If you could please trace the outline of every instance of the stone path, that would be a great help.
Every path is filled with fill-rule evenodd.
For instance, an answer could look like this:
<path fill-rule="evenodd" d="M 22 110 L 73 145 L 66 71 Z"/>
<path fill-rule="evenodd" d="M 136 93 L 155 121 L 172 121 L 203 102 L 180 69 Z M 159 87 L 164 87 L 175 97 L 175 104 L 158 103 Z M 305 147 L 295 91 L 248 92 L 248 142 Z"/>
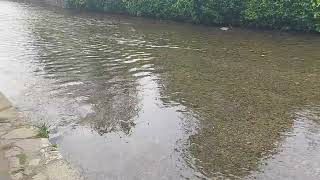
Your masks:
<path fill-rule="evenodd" d="M 8 163 L 6 159 L 4 157 L 4 152 L 0 151 L 0 180 L 10 180 L 10 177 L 8 167 Z"/>
<path fill-rule="evenodd" d="M 38 135 L 39 129 L 35 127 L 26 124 L 19 120 L 18 114 L 16 110 L 6 98 L 0 93 L 0 178 L 5 180 L 9 178 L 9 177 L 14 180 L 81 180 L 83 179 L 77 171 L 72 168 L 62 157 L 55 146 L 52 145 L 47 138 L 39 138 Z"/>

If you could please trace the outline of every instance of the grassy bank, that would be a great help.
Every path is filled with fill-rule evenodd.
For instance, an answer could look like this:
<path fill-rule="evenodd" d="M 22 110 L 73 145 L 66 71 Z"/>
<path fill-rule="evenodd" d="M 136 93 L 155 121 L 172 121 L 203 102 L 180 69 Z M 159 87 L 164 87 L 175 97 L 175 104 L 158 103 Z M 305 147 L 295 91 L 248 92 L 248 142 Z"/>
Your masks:
<path fill-rule="evenodd" d="M 158 18 L 192 22 L 196 23 L 214 25 L 228 25 L 266 28 L 287 30 L 310 31 L 320 32 L 320 0 L 66 0 L 67 8 L 77 8 L 86 9 L 94 11 L 102 11 L 116 13 L 127 13 L 131 15 L 138 16 L 154 17 Z"/>

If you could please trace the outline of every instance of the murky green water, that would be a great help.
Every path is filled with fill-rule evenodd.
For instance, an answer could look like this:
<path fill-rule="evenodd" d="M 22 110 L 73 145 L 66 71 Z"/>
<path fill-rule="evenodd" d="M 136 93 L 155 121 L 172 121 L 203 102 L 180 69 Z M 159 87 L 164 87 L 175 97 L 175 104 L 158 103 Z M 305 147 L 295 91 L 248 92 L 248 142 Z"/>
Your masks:
<path fill-rule="evenodd" d="M 316 35 L 291 34 L 276 32 L 259 32 L 236 29 L 225 31 L 214 28 L 120 16 L 67 11 L 23 3 L 0 1 L 0 89 L 10 98 L 23 114 L 27 121 L 37 124 L 45 122 L 51 124 L 51 141 L 58 144 L 60 150 L 69 162 L 78 169 L 88 179 L 212 179 L 216 178 L 245 179 L 319 179 L 320 175 L 320 109 L 320 37 Z"/>

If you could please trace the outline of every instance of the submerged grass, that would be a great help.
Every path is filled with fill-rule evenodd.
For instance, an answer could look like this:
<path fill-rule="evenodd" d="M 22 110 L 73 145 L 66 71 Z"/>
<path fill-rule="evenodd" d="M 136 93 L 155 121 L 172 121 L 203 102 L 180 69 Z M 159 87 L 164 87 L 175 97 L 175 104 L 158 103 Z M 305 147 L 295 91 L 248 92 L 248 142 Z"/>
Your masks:
<path fill-rule="evenodd" d="M 200 170 L 209 176 L 215 177 L 218 172 L 227 178 L 244 177 L 258 168 L 262 158 L 270 155 L 282 137 L 282 134 L 291 128 L 295 114 L 295 109 L 304 107 L 309 104 L 318 104 L 320 100 L 319 84 L 320 72 L 318 68 L 320 64 L 317 60 L 305 52 L 314 52 L 315 57 L 319 57 L 318 51 L 314 51 L 314 45 L 305 45 L 303 50 L 285 43 L 274 46 L 270 39 L 264 38 L 259 39 L 262 44 L 255 40 L 254 42 L 241 38 L 230 33 L 230 37 L 224 35 L 223 39 L 211 36 L 206 43 L 216 45 L 213 49 L 210 45 L 206 53 L 177 50 L 160 54 L 161 60 L 155 63 L 160 70 L 165 69 L 167 73 L 161 73 L 161 83 L 165 85 L 161 90 L 162 95 L 168 98 L 168 102 L 176 101 L 191 109 L 200 116 L 200 128 L 198 133 L 190 137 L 191 145 L 190 150 L 192 155 L 198 160 L 196 165 L 204 168 Z M 262 52 L 268 52 L 267 56 L 261 56 Z M 222 45 L 215 42 L 223 42 Z"/>

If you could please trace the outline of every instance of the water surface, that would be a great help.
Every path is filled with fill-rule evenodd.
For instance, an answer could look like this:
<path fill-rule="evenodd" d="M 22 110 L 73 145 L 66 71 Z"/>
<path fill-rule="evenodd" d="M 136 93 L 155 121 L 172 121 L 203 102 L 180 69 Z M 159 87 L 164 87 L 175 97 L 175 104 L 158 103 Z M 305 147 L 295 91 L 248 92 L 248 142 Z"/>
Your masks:
<path fill-rule="evenodd" d="M 218 178 L 243 179 L 286 179 L 317 179 L 320 175 L 319 154 L 319 128 L 320 82 L 320 37 L 316 35 L 309 35 L 275 32 L 261 32 L 237 29 L 222 31 L 218 28 L 206 27 L 155 20 L 61 10 L 39 5 L 6 1 L 0 1 L 0 90 L 6 94 L 20 110 L 27 121 L 35 124 L 48 123 L 51 127 L 51 141 L 58 144 L 59 149 L 70 163 L 75 167 L 88 179 L 210 179 Z"/>

